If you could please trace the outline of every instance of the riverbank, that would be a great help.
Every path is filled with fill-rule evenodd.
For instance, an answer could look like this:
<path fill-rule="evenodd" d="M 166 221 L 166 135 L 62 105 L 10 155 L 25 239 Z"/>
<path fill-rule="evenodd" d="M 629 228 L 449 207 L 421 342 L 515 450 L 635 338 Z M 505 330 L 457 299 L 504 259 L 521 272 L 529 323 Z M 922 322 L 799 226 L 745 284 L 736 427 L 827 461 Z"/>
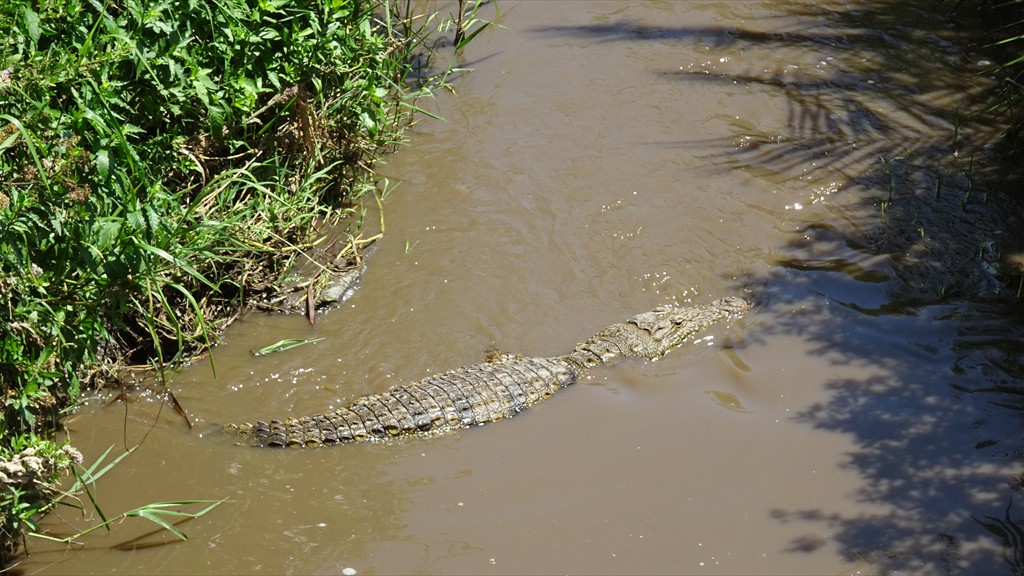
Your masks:
<path fill-rule="evenodd" d="M 0 6 L 0 23 L 9 33 L 0 56 L 0 288 L 7 298 L 0 310 L 0 372 L 4 402 L 0 431 L 0 548 L 4 562 L 22 536 L 37 529 L 34 517 L 52 507 L 59 479 L 81 460 L 76 450 L 53 442 L 54 435 L 84 389 L 116 384 L 128 366 L 148 367 L 162 376 L 206 350 L 241 311 L 290 291 L 304 291 L 308 317 L 335 275 L 360 266 L 362 247 L 374 239 L 361 236 L 361 203 L 374 200 L 378 184 L 372 165 L 399 142 L 416 97 L 444 80 L 411 77 L 414 70 L 430 69 L 426 34 L 446 22 L 439 14 L 411 14 L 408 4 L 368 0 L 247 3 L 193 0 L 154 5 L 100 5 L 80 0 L 16 1 Z M 447 15 L 457 40 L 471 39 L 484 22 Z"/>

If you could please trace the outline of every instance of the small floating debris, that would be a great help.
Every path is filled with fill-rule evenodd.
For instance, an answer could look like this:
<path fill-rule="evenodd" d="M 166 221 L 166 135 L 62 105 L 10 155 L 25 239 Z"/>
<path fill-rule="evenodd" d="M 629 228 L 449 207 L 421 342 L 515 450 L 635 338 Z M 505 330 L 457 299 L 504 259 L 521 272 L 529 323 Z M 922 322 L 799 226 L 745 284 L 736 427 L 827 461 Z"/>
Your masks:
<path fill-rule="evenodd" d="M 265 356 L 273 353 L 285 351 L 303 345 L 317 342 L 325 339 L 321 337 L 320 338 L 298 339 L 289 339 L 281 340 L 275 343 L 257 350 L 250 350 L 251 354 L 256 357 Z"/>

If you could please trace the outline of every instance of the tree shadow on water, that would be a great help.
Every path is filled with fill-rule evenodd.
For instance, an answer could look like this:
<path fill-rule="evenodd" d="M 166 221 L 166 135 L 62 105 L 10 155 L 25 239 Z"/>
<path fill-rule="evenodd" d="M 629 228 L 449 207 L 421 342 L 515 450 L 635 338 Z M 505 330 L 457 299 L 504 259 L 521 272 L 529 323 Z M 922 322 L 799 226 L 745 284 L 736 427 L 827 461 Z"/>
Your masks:
<path fill-rule="evenodd" d="M 750 27 L 728 24 L 692 27 L 641 24 L 627 19 L 590 25 L 539 27 L 536 34 L 575 37 L 588 42 L 678 42 L 688 55 L 705 54 L 710 58 L 680 68 L 677 61 L 651 73 L 685 82 L 742 89 L 784 107 L 784 118 L 767 126 L 737 118 L 734 137 L 718 142 L 680 140 L 669 145 L 689 147 L 722 170 L 740 170 L 780 185 L 799 181 L 805 189 L 844 196 L 841 210 L 859 229 L 855 232 L 879 252 L 900 255 L 903 261 L 894 274 L 903 285 L 900 290 L 920 298 L 943 296 L 991 298 L 1023 284 L 1019 210 L 1005 210 L 1006 195 L 1024 181 L 1015 163 L 994 162 L 1000 127 L 984 112 L 997 82 L 984 74 L 982 40 L 942 18 L 931 1 L 879 0 L 857 4 L 794 2 L 777 6 L 778 18 L 765 14 L 762 3 L 730 3 L 729 12 Z M 728 109 L 728 96 L 716 95 Z M 995 279 L 997 269 L 1006 282 Z"/>
<path fill-rule="evenodd" d="M 889 573 L 960 574 L 1024 573 L 1022 541 L 1024 518 L 1021 469 L 1024 456 L 1024 373 L 1021 362 L 1024 334 L 1019 316 L 1008 315 L 1005 306 L 957 301 L 927 304 L 909 300 L 887 304 L 884 310 L 861 308 L 819 291 L 825 271 L 788 273 L 790 280 L 782 286 L 777 275 L 770 280 L 762 320 L 747 337 L 747 345 L 766 345 L 775 337 L 797 335 L 813 345 L 810 355 L 823 358 L 842 374 L 824 383 L 828 399 L 806 406 L 793 419 L 814 428 L 843 435 L 851 440 L 853 448 L 837 457 L 839 468 L 857 474 L 859 487 L 847 497 L 855 503 L 820 503 L 800 509 L 773 509 L 770 514 L 777 522 L 806 525 L 813 535 L 794 539 L 786 551 L 794 553 L 814 552 L 831 539 L 848 561 L 865 563 L 867 572 Z M 814 297 L 799 296 L 800 288 L 812 290 Z M 801 314 L 785 313 L 798 306 Z"/>
<path fill-rule="evenodd" d="M 778 523 L 799 522 L 819 528 L 817 533 L 792 540 L 787 552 L 809 553 L 834 540 L 848 560 L 865 562 L 867 572 L 947 574 L 1024 573 L 1024 347 L 1024 322 L 1015 296 L 1021 276 L 1014 254 L 1022 245 L 1016 200 L 1008 194 L 1022 180 L 996 155 L 997 129 L 984 126 L 977 111 L 996 83 L 970 74 L 982 54 L 975 40 L 934 13 L 932 3 L 880 0 L 855 5 L 801 2 L 779 5 L 779 21 L 756 20 L 762 3 L 728 3 L 731 12 L 749 11 L 751 26 L 678 27 L 645 25 L 626 20 L 594 25 L 538 28 L 538 34 L 573 36 L 589 42 L 679 42 L 691 54 L 696 47 L 720 57 L 687 67 L 652 71 L 663 78 L 740 88 L 782 103 L 783 116 L 772 128 L 736 121 L 736 136 L 720 143 L 677 141 L 700 151 L 711 165 L 794 187 L 843 183 L 821 199 L 838 218 L 801 227 L 802 245 L 780 247 L 773 271 L 764 278 L 746 278 L 747 285 L 766 285 L 758 322 L 748 329 L 748 345 L 768 344 L 774 336 L 798 336 L 814 346 L 813 354 L 865 376 L 842 376 L 825 383 L 828 399 L 809 406 L 795 417 L 799 423 L 849 437 L 855 448 L 839 457 L 840 465 L 861 478 L 852 512 L 841 505 L 771 511 Z M 872 266 L 851 267 L 852 259 L 876 263 Z"/>

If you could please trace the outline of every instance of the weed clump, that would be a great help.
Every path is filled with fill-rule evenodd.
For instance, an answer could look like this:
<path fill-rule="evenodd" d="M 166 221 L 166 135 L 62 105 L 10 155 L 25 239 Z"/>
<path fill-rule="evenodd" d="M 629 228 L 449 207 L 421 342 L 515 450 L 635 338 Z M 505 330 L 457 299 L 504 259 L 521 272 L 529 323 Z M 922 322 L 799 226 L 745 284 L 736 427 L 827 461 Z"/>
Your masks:
<path fill-rule="evenodd" d="M 398 96 L 420 38 L 413 33 L 412 19 L 372 0 L 11 0 L 0 5 L 0 129 L 0 469 L 26 462 L 26 451 L 45 444 L 45 463 L 27 475 L 8 475 L 0 483 L 0 535 L 5 552 L 43 504 L 46 487 L 75 460 L 47 441 L 84 387 L 115 378 L 118 365 L 149 364 L 160 370 L 200 351 L 257 295 L 272 293 L 302 256 L 345 216 L 358 209 L 358 198 L 374 188 L 370 167 L 377 156 L 398 140 L 402 114 Z M 358 257 L 359 240 L 352 238 L 326 264 L 339 266 Z"/>

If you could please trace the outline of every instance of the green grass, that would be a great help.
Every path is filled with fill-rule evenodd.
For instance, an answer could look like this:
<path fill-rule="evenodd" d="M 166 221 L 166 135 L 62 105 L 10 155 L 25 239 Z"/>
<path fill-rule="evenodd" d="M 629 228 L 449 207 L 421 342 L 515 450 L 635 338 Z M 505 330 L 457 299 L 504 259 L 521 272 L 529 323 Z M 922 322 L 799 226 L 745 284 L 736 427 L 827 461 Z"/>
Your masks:
<path fill-rule="evenodd" d="M 1024 0 L 940 0 L 935 5 L 946 10 L 951 20 L 966 21 L 967 25 L 984 30 L 989 38 L 988 48 L 996 54 L 997 61 L 993 68 L 985 70 L 983 74 L 999 76 L 1000 80 L 996 102 L 986 111 L 999 117 L 1005 126 L 1002 144 L 1008 155 L 1016 156 L 1024 133 L 1024 117 L 1020 110 L 1024 97 Z"/>
<path fill-rule="evenodd" d="M 477 17 L 480 2 L 459 3 L 460 14 L 449 20 L 411 13 L 409 6 L 381 0 L 8 0 L 0 10 L 0 176 L 0 461 L 9 461 L 28 448 L 46 451 L 54 464 L 47 477 L 21 483 L 0 483 L 0 564 L 54 493 L 50 483 L 73 464 L 50 440 L 85 388 L 115 379 L 123 366 L 145 364 L 162 372 L 208 348 L 235 314 L 286 276 L 301 253 L 358 210 L 361 197 L 376 190 L 372 164 L 400 140 L 403 121 L 412 109 L 406 86 L 415 80 L 421 93 L 439 85 L 452 66 L 434 78 L 410 77 L 415 67 L 422 70 L 428 26 L 455 26 L 462 47 L 490 23 Z"/>

